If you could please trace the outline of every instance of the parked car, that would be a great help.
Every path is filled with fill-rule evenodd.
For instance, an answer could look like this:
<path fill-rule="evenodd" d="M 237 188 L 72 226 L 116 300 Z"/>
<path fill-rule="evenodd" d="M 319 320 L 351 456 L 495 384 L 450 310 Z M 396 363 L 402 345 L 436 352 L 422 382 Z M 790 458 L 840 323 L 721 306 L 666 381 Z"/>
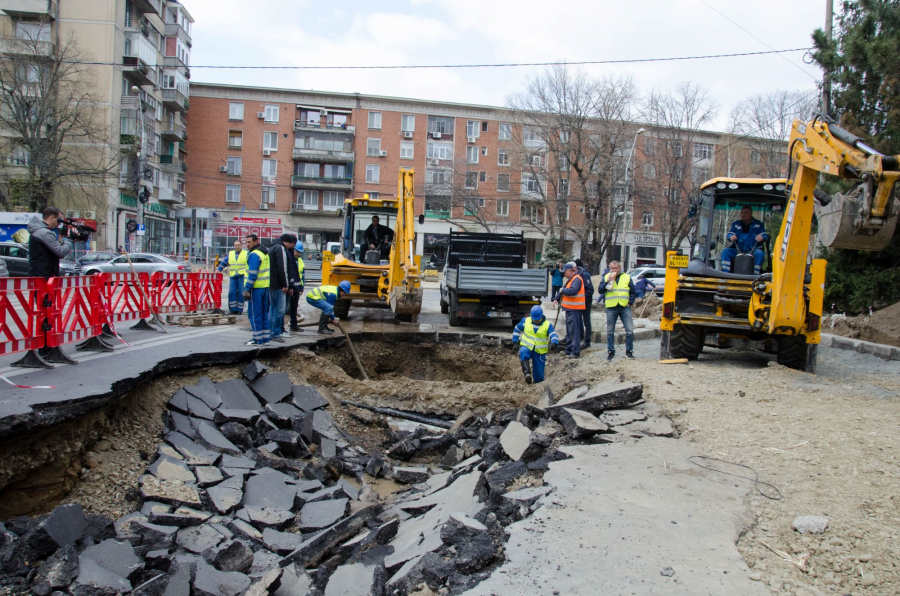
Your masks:
<path fill-rule="evenodd" d="M 93 252 L 84 255 L 76 260 L 77 262 L 82 265 L 82 267 L 95 263 L 107 263 L 119 256 L 118 253 L 112 252 Z"/>
<path fill-rule="evenodd" d="M 648 279 L 656 285 L 654 292 L 659 295 L 663 293 L 665 278 L 665 267 L 657 266 L 642 266 L 631 269 L 627 273 L 631 276 L 632 280 L 636 282 L 642 275 L 646 275 Z"/>
<path fill-rule="evenodd" d="M 160 271 L 165 272 L 182 273 L 191 271 L 191 264 L 174 260 L 156 254 L 144 253 L 131 253 L 129 256 L 135 272 L 146 272 L 150 274 Z M 83 274 L 88 275 L 99 273 L 130 273 L 132 270 L 127 257 L 122 255 L 106 263 L 93 263 L 86 265 L 83 269 Z"/>
<path fill-rule="evenodd" d="M 29 272 L 29 251 L 27 246 L 23 244 L 12 242 L 0 242 L 0 258 L 4 261 L 10 277 L 27 277 Z M 70 253 L 66 258 L 60 260 L 60 274 L 64 276 L 81 275 L 81 266 L 75 261 Z"/>
<path fill-rule="evenodd" d="M 0 259 L 0 277 L 9 277 L 9 272 L 6 264 L 6 260 Z"/>

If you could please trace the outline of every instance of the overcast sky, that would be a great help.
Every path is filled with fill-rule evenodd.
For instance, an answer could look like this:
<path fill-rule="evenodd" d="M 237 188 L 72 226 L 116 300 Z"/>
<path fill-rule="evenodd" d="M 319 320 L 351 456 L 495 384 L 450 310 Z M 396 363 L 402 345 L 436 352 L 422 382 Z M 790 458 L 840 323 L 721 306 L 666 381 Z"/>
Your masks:
<path fill-rule="evenodd" d="M 811 46 L 811 32 L 824 24 L 825 0 L 756 0 L 750 3 L 721 0 L 608 0 L 553 2 L 530 0 L 391 0 L 333 3 L 302 0 L 182 0 L 195 19 L 191 65 L 314 65 L 321 66 L 370 65 L 457 64 L 637 59 L 764 51 Z M 542 70 L 537 67 L 449 69 L 385 71 L 233 70 L 192 69 L 193 81 L 386 95 L 502 106 L 522 88 L 525 78 Z M 631 73 L 641 91 L 666 90 L 683 81 L 694 80 L 707 86 L 720 107 L 715 127 L 722 129 L 732 105 L 751 95 L 772 90 L 804 90 L 812 94 L 821 75 L 819 68 L 804 63 L 804 52 L 786 54 L 658 63 L 585 66 L 592 75 Z"/>

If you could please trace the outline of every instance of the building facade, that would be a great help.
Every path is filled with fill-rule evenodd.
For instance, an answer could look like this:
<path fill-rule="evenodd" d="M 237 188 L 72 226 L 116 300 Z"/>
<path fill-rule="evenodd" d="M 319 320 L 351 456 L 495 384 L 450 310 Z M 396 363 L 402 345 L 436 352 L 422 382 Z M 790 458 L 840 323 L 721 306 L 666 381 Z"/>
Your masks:
<path fill-rule="evenodd" d="M 175 253 L 176 225 L 174 210 L 186 203 L 185 162 L 186 120 L 190 94 L 189 71 L 193 19 L 185 6 L 176 0 L 0 0 L 0 38 L 11 41 L 3 46 L 5 52 L 15 51 L 16 43 L 37 39 L 56 49 L 56 57 L 68 58 L 59 52 L 77 52 L 78 59 L 92 63 L 77 73 L 90 88 L 91 115 L 105 138 L 95 141 L 96 151 L 84 160 L 107 168 L 86 180 L 61 182 L 90 188 L 86 199 L 59 196 L 54 202 L 70 216 L 96 224 L 95 248 L 113 248 L 122 245 L 133 250 L 139 248 L 165 254 Z M 6 132 L 6 177 L 26 176 L 28 157 L 19 152 L 20 164 L 8 156 L 17 150 Z M 132 233 L 128 230 L 141 222 L 144 230 Z"/>

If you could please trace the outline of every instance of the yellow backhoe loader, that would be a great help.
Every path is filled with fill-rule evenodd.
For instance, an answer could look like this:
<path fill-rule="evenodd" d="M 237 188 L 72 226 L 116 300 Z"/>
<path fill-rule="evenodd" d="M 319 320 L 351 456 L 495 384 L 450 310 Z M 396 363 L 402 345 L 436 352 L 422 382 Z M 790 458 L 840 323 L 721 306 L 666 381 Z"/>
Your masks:
<path fill-rule="evenodd" d="M 667 252 L 662 318 L 661 359 L 697 358 L 704 346 L 724 347 L 747 345 L 775 353 L 780 364 L 814 373 L 823 307 L 826 262 L 822 259 L 810 259 L 813 216 L 817 218 L 818 241 L 827 247 L 882 251 L 894 236 L 900 205 L 892 192 L 900 173 L 900 156 L 884 156 L 832 121 L 818 117 L 810 122 L 794 121 L 789 147 L 788 179 L 741 179 L 717 178 L 704 183 L 693 208 L 698 211 L 689 255 Z M 830 196 L 815 188 L 820 173 L 860 181 L 851 192 Z M 781 227 L 777 237 L 754 233 L 739 235 L 751 229 L 753 222 Z M 740 213 L 748 206 L 753 214 L 749 219 Z"/>
<path fill-rule="evenodd" d="M 351 293 L 336 303 L 334 309 L 335 315 L 340 318 L 346 317 L 354 301 L 374 301 L 376 305 L 389 306 L 399 320 L 416 322 L 422 303 L 422 290 L 420 280 L 420 256 L 415 255 L 414 172 L 410 169 L 400 171 L 398 179 L 398 192 L 396 197 L 373 198 L 368 195 L 346 199 L 339 214 L 343 219 L 339 253 L 324 252 L 322 260 L 322 279 L 324 285 L 336 285 L 345 280 L 351 283 Z M 370 251 L 364 239 L 365 230 L 370 225 L 372 216 L 377 215 L 382 224 L 392 229 L 393 237 L 388 254 L 379 254 L 378 250 Z M 361 247 L 357 255 L 356 245 Z"/>

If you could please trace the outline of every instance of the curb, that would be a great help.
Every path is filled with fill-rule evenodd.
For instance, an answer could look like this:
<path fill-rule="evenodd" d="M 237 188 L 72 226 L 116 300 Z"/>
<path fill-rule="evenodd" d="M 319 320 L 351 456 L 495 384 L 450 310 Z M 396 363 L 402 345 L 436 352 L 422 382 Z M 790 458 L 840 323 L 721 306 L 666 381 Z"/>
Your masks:
<path fill-rule="evenodd" d="M 891 361 L 900 361 L 900 348 L 883 344 L 876 343 L 834 335 L 822 333 L 820 345 L 842 350 L 853 351 L 862 354 L 871 355 L 884 360 Z"/>
<path fill-rule="evenodd" d="M 634 341 L 653 339 L 661 337 L 661 330 L 658 328 L 647 329 L 634 329 Z M 605 344 L 606 340 L 606 332 L 597 331 L 592 333 L 592 343 L 601 343 Z M 617 331 L 615 337 L 615 344 L 620 345 L 625 343 L 625 335 L 623 331 Z"/>

